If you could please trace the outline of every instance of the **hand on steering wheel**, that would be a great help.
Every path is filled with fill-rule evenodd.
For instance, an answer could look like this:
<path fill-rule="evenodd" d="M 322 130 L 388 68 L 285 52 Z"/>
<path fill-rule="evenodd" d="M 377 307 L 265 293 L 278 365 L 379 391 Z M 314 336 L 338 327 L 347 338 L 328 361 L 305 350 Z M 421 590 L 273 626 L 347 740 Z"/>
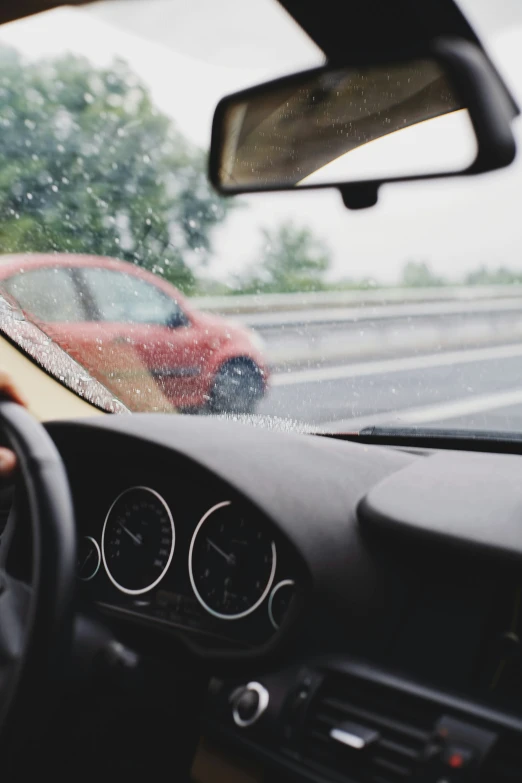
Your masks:
<path fill-rule="evenodd" d="M 9 400 L 25 407 L 28 407 L 27 402 L 14 381 L 8 373 L 0 370 L 0 399 L 4 399 Z M 11 450 L 0 446 L 0 479 L 8 477 L 13 473 L 17 465 L 17 461 L 15 453 Z"/>
<path fill-rule="evenodd" d="M 27 722 L 32 714 L 46 715 L 54 686 L 62 675 L 69 652 L 72 626 L 72 602 L 75 584 L 76 535 L 73 508 L 67 475 L 60 454 L 45 428 L 25 408 L 25 401 L 12 380 L 6 373 L 0 372 L 0 431 L 12 448 L 0 448 L 0 481 L 17 469 L 20 475 L 15 496 L 15 514 L 11 513 L 0 546 L 0 752 L 4 759 L 11 756 L 18 739 L 31 730 Z M 10 574 L 9 553 L 13 539 L 12 532 L 17 533 L 21 550 L 26 549 L 30 577 L 27 582 Z"/>

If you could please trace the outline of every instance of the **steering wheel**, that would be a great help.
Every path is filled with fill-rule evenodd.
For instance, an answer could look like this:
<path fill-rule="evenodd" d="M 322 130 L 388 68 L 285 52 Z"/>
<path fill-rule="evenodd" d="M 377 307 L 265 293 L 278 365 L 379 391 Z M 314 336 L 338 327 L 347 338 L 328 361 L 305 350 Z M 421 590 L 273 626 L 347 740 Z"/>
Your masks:
<path fill-rule="evenodd" d="M 10 750 L 22 720 L 27 733 L 27 720 L 49 702 L 44 698 L 63 669 L 70 642 L 72 629 L 72 598 L 74 593 L 76 544 L 73 506 L 66 472 L 58 451 L 43 426 L 18 404 L 1 401 L 0 406 L 0 430 L 7 438 L 18 459 L 19 470 L 27 498 L 32 538 L 31 583 L 23 582 L 8 573 L 6 567 L 11 538 L 6 531 L 0 543 L 0 735 L 3 753 Z M 25 709 L 27 698 L 30 698 L 31 710 Z"/>

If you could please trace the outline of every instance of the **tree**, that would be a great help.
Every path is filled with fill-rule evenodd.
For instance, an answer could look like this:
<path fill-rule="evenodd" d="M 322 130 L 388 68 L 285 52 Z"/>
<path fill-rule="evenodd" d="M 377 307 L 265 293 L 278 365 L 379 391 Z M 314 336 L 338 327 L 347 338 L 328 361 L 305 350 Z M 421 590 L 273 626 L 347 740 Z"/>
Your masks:
<path fill-rule="evenodd" d="M 427 263 L 410 261 L 405 264 L 402 272 L 400 284 L 406 287 L 434 287 L 446 285 L 448 284 L 442 277 L 434 275 Z"/>
<path fill-rule="evenodd" d="M 510 269 L 502 266 L 495 269 L 491 269 L 487 267 L 483 266 L 468 273 L 465 277 L 464 282 L 468 285 L 507 285 L 516 284 L 520 285 L 522 282 L 522 272 Z"/>
<path fill-rule="evenodd" d="M 237 288 L 242 293 L 268 293 L 312 291 L 325 289 L 324 277 L 330 266 L 330 252 L 326 245 L 320 240 L 306 227 L 297 227 L 292 223 L 285 223 L 273 230 L 263 229 L 262 234 L 262 247 L 257 261 L 244 277 L 239 279 Z"/>
<path fill-rule="evenodd" d="M 210 229 L 226 216 L 225 202 L 212 192 L 207 182 L 205 154 L 188 143 L 169 118 L 156 109 L 147 90 L 125 63 L 117 60 L 110 68 L 95 68 L 86 59 L 74 56 L 25 63 L 13 49 L 0 49 L 0 252 L 78 252 L 119 257 L 158 272 L 189 292 L 194 284 L 194 275 L 187 258 L 205 259 L 210 249 Z"/>

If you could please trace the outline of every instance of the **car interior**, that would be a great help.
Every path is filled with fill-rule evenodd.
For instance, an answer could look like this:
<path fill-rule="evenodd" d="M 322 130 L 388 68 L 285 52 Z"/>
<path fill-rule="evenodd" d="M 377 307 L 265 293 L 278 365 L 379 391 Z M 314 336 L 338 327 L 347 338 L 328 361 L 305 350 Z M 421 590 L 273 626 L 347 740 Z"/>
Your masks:
<path fill-rule="evenodd" d="M 185 781 L 195 783 L 337 783 L 514 783 L 522 780 L 522 437 L 488 432 L 435 432 L 425 428 L 362 428 L 357 432 L 327 432 L 289 426 L 255 426 L 241 417 L 132 413 L 105 391 L 90 387 L 80 404 L 95 406 L 97 415 L 68 414 L 66 397 L 75 387 L 66 377 L 61 386 L 47 374 L 45 383 L 56 386 L 56 416 L 43 407 L 36 416 L 6 397 L 0 402 L 1 442 L 15 451 L 19 467 L 14 479 L 0 482 L 0 739 L 5 780 L 104 781 Z M 223 97 L 214 118 L 208 177 L 220 193 L 232 199 L 239 193 L 334 186 L 349 209 L 371 208 L 385 182 L 481 176 L 510 165 L 517 150 L 511 126 L 519 108 L 467 20 L 452 0 L 280 0 L 280 4 L 324 53 L 326 65 Z M 371 126 L 345 114 L 360 93 L 346 79 L 366 78 L 377 106 L 384 74 L 396 67 L 412 73 L 416 92 L 386 93 L 387 100 L 409 112 L 405 125 L 467 109 L 475 154 L 430 168 L 428 159 L 400 174 L 385 172 L 302 181 L 349 150 L 339 140 L 336 123 L 360 122 L 355 148 L 398 129 L 398 110 L 383 130 L 383 108 L 374 108 Z M 44 343 L 28 323 L 24 345 L 2 326 L 5 343 L 35 370 Z M 0 21 L 7 22 L 57 5 L 48 0 L 2 4 Z M 315 122 L 316 100 L 327 112 Z"/>

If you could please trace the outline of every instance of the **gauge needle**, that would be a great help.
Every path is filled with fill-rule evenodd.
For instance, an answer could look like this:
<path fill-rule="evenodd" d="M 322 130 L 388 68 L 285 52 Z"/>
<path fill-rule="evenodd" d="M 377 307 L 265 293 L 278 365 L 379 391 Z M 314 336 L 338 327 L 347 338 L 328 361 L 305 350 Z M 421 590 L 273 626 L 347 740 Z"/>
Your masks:
<path fill-rule="evenodd" d="M 228 555 L 221 549 L 211 540 L 208 538 L 206 539 L 209 545 L 225 559 L 228 563 L 232 564 L 234 561 L 234 557 L 230 555 Z"/>
<path fill-rule="evenodd" d="M 133 540 L 135 544 L 140 545 L 142 544 L 142 540 L 140 536 L 137 536 L 130 531 L 124 524 L 120 523 L 121 528 L 126 532 L 129 537 Z"/>
<path fill-rule="evenodd" d="M 83 572 L 84 567 L 86 566 L 91 557 L 93 553 L 92 550 L 90 550 L 80 567 L 79 571 L 80 573 Z"/>

